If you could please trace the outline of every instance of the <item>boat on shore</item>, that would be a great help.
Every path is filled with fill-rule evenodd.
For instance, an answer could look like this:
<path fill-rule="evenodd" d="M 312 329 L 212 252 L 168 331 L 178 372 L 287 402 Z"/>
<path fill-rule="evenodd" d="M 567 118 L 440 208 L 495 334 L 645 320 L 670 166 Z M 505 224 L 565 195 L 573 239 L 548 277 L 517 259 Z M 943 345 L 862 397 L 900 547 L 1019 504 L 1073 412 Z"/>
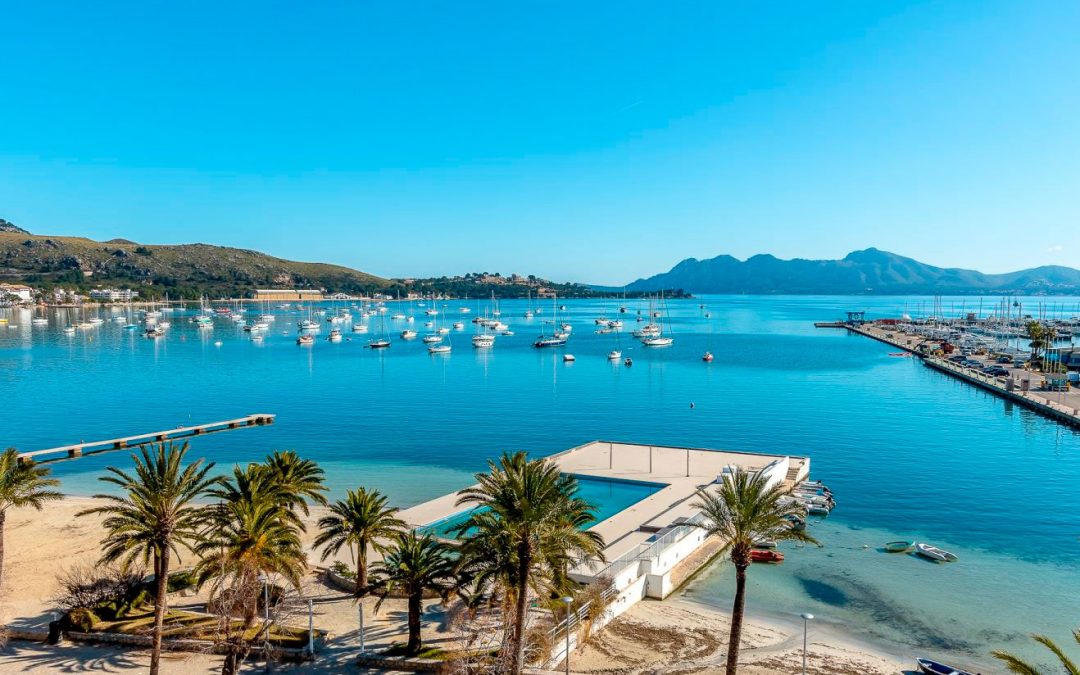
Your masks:
<path fill-rule="evenodd" d="M 892 542 L 887 542 L 884 546 L 885 551 L 891 553 L 905 553 L 911 551 L 915 545 L 915 541 L 894 541 Z"/>
<path fill-rule="evenodd" d="M 974 675 L 968 671 L 953 667 L 930 659 L 922 658 L 915 658 L 919 671 L 927 675 Z"/>
<path fill-rule="evenodd" d="M 916 553 L 926 558 L 940 562 L 954 562 L 958 560 L 958 556 L 952 553 L 931 545 L 923 543 L 919 543 L 915 545 Z"/>

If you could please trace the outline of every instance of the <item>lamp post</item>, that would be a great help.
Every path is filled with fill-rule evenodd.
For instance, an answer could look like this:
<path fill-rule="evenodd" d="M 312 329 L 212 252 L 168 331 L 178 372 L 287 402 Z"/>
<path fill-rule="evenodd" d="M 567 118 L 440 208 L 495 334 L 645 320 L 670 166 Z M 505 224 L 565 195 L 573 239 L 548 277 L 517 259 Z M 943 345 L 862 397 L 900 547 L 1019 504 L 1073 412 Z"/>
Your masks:
<path fill-rule="evenodd" d="M 807 631 L 808 621 L 814 619 L 813 614 L 807 613 L 803 613 L 801 616 L 804 622 L 804 638 L 803 643 L 802 666 L 802 674 L 806 675 L 807 667 Z"/>
<path fill-rule="evenodd" d="M 271 672 L 271 660 L 269 635 L 270 627 L 268 590 L 269 580 L 268 576 L 264 574 L 260 574 L 256 579 L 263 584 L 264 598 L 264 615 L 265 619 L 264 636 L 264 655 L 266 660 L 265 671 Z"/>
<path fill-rule="evenodd" d="M 359 630 L 359 648 L 362 655 L 365 651 L 365 643 L 364 612 L 363 598 L 362 598 L 358 600 Z"/>
<path fill-rule="evenodd" d="M 565 596 L 560 599 L 566 604 L 567 612 L 565 623 L 566 649 L 565 656 L 565 671 L 566 675 L 570 675 L 570 627 L 571 607 L 574 599 L 570 596 Z"/>

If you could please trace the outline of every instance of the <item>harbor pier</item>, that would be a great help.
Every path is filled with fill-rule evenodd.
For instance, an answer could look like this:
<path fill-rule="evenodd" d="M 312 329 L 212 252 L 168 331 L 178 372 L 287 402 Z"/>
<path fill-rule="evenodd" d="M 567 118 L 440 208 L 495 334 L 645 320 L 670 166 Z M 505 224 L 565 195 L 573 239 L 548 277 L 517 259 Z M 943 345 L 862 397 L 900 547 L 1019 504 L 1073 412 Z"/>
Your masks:
<path fill-rule="evenodd" d="M 928 367 L 982 389 L 1069 426 L 1080 428 L 1080 391 L 1066 383 L 1058 390 L 1045 389 L 1051 375 L 1015 365 L 1002 366 L 1008 375 L 992 376 L 977 368 L 953 362 L 945 358 L 940 348 L 944 340 L 910 333 L 894 322 L 884 325 L 873 322 L 850 322 L 830 322 L 826 327 L 842 328 L 852 333 L 873 339 L 910 354 Z M 972 359 L 986 366 L 992 365 L 992 361 L 981 355 L 972 355 Z"/>
<path fill-rule="evenodd" d="M 152 443 L 169 441 L 194 436 L 255 426 L 273 424 L 276 414 L 253 414 L 239 418 L 195 425 L 179 426 L 172 429 L 98 441 L 84 442 L 22 453 L 19 454 L 19 459 L 41 463 L 70 459 Z"/>

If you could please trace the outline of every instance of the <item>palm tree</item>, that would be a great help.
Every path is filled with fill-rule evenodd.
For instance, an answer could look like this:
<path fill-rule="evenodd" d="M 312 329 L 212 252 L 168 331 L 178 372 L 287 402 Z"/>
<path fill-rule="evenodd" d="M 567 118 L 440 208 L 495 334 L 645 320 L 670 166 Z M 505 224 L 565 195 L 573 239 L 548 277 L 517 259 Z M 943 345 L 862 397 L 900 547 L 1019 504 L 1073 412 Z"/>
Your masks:
<path fill-rule="evenodd" d="M 8 508 L 29 506 L 39 511 L 43 508 L 45 501 L 60 499 L 64 496 L 60 492 L 49 489 L 59 485 L 59 480 L 48 477 L 51 470 L 47 467 L 41 467 L 29 460 L 20 460 L 16 448 L 9 448 L 0 453 L 0 585 L 3 581 L 4 545 L 4 528 Z"/>
<path fill-rule="evenodd" d="M 380 552 L 385 552 L 385 546 L 379 541 L 392 537 L 405 528 L 406 524 L 396 516 L 399 509 L 387 506 L 387 498 L 378 491 L 360 488 L 348 491 L 345 499 L 336 501 L 329 507 L 331 513 L 317 521 L 320 532 L 314 541 L 314 548 L 325 547 L 322 554 L 322 561 L 346 546 L 352 553 L 355 547 L 356 575 L 355 597 L 362 597 L 368 590 L 367 548 L 371 546 Z"/>
<path fill-rule="evenodd" d="M 269 455 L 261 466 L 281 489 L 282 493 L 287 499 L 290 510 L 303 512 L 305 516 L 309 514 L 309 502 L 326 506 L 327 500 L 323 493 L 327 491 L 324 481 L 325 473 L 315 461 L 300 458 L 293 450 L 275 451 Z"/>
<path fill-rule="evenodd" d="M 132 454 L 134 470 L 132 475 L 114 467 L 107 467 L 109 474 L 99 479 L 121 489 L 122 495 L 97 495 L 98 499 L 107 500 L 106 505 L 82 511 L 76 515 L 100 514 L 105 516 L 102 562 L 121 561 L 125 568 L 140 558 L 144 562 L 152 558 L 156 590 L 154 600 L 154 625 L 150 672 L 155 675 L 159 669 L 163 625 L 167 604 L 167 581 L 173 552 L 180 559 L 179 545 L 193 545 L 200 522 L 199 509 L 191 503 L 205 493 L 216 479 L 206 477 L 214 463 L 204 464 L 201 459 L 185 466 L 183 462 L 189 444 L 160 443 L 151 447 L 142 447 L 140 454 Z"/>
<path fill-rule="evenodd" d="M 269 479 L 265 466 L 252 464 L 243 469 L 235 468 L 233 478 L 210 492 L 221 501 L 207 508 L 204 515 L 206 524 L 195 550 L 201 558 L 194 570 L 199 587 L 211 582 L 224 616 L 226 639 L 226 655 L 222 668 L 223 675 L 236 673 L 251 648 L 247 636 L 258 615 L 258 588 L 271 575 L 278 575 L 298 590 L 307 565 L 301 541 L 299 520 L 290 509 L 279 485 Z M 232 625 L 233 613 L 239 613 L 240 627 L 234 631 Z"/>
<path fill-rule="evenodd" d="M 1004 663 L 1008 671 L 1022 675 L 1040 675 L 1041 671 L 1037 667 L 1033 666 L 1010 653 L 1002 650 L 994 650 L 992 655 Z M 1049 649 L 1058 659 L 1067 675 L 1080 675 L 1080 669 L 1063 651 L 1053 640 L 1044 635 L 1033 635 L 1032 638 Z M 1073 630 L 1073 639 L 1080 644 L 1080 630 Z"/>
<path fill-rule="evenodd" d="M 546 460 L 529 460 L 524 452 L 503 455 L 498 463 L 489 462 L 489 472 L 475 475 L 479 485 L 461 491 L 458 504 L 474 504 L 480 506 L 458 530 L 462 533 L 498 524 L 500 546 L 511 552 L 507 562 L 517 567 L 512 573 L 502 572 L 503 579 L 509 586 L 513 609 L 508 626 L 509 636 L 504 640 L 509 654 L 509 670 L 516 675 L 521 673 L 525 659 L 525 629 L 530 590 L 540 596 L 546 595 L 561 583 L 572 560 L 594 558 L 602 560 L 604 544 L 601 535 L 581 529 L 592 520 L 592 506 L 577 496 L 578 486 L 575 478 L 560 473 L 556 464 Z M 469 549 L 470 558 L 484 554 L 478 549 Z"/>
<path fill-rule="evenodd" d="M 1025 326 L 1030 340 L 1029 346 L 1031 347 L 1031 360 L 1034 361 L 1038 359 L 1041 352 L 1046 343 L 1046 333 L 1044 325 L 1035 319 L 1027 322 Z"/>
<path fill-rule="evenodd" d="M 434 590 L 445 599 L 455 587 L 455 564 L 452 555 L 453 547 L 426 534 L 420 535 L 414 530 L 396 533 L 392 544 L 383 560 L 375 565 L 373 571 L 379 575 L 379 607 L 389 594 L 396 592 L 406 595 L 408 602 L 408 641 L 406 649 L 409 654 L 416 654 L 422 649 L 421 623 L 422 598 L 425 591 Z"/>
<path fill-rule="evenodd" d="M 735 675 L 737 670 L 745 601 L 746 574 L 751 562 L 751 553 L 756 539 L 793 540 L 817 544 L 816 540 L 802 530 L 793 528 L 788 519 L 805 515 L 803 508 L 793 501 L 786 502 L 781 499 L 787 492 L 780 484 L 770 485 L 768 476 L 761 472 L 750 472 L 738 469 L 727 476 L 716 491 L 703 490 L 699 492 L 699 501 L 692 505 L 704 514 L 706 522 L 700 525 L 711 535 L 717 535 L 726 542 L 721 552 L 728 551 L 736 572 L 736 592 L 733 606 L 726 667 L 726 675 Z"/>

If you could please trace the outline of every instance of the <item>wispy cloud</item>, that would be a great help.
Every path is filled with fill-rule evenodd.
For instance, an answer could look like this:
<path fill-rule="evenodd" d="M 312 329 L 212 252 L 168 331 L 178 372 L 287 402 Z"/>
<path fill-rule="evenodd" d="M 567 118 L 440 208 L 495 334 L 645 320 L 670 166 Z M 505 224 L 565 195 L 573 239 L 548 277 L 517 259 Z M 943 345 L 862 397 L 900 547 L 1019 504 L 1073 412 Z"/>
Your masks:
<path fill-rule="evenodd" d="M 1055 244 L 1048 247 L 1046 250 L 1049 253 L 1056 253 L 1064 251 L 1064 246 L 1059 244 Z"/>

